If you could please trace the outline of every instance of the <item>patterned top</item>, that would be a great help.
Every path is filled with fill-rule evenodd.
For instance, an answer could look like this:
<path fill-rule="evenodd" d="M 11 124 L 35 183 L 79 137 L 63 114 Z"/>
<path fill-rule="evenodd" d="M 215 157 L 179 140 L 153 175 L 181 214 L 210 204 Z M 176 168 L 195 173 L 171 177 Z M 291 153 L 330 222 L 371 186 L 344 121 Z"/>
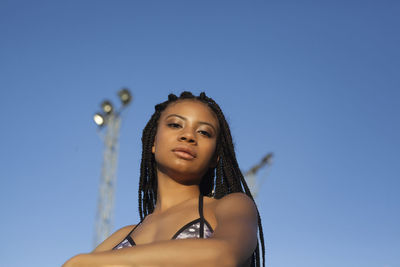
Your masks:
<path fill-rule="evenodd" d="M 172 238 L 173 239 L 201 238 L 208 238 L 212 236 L 213 230 L 211 226 L 208 222 L 203 215 L 203 197 L 200 193 L 199 200 L 199 212 L 200 218 L 194 220 L 188 223 L 179 229 Z M 122 241 L 113 248 L 113 250 L 120 249 L 127 247 L 131 247 L 136 245 L 131 235 L 136 228 L 141 222 L 138 223 L 128 234 Z"/>

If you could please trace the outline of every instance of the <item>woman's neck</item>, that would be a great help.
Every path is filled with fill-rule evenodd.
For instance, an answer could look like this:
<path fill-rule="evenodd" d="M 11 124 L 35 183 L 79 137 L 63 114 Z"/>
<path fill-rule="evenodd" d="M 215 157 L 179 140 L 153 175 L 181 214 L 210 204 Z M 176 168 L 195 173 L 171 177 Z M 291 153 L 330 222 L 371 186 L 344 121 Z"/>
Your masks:
<path fill-rule="evenodd" d="M 157 171 L 157 179 L 158 183 L 157 188 L 157 200 L 155 208 L 153 213 L 161 213 L 165 211 L 170 208 L 194 198 L 198 197 L 200 193 L 199 187 L 197 184 L 191 185 L 184 185 L 177 182 L 164 173 Z"/>

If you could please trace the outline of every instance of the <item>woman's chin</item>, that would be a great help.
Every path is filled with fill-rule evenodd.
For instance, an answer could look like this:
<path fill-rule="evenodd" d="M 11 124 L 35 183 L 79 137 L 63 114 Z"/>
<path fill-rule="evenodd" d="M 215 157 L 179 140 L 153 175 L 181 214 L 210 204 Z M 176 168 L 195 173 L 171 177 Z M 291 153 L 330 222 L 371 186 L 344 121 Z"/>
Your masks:
<path fill-rule="evenodd" d="M 180 169 L 170 169 L 163 172 L 167 177 L 168 177 L 172 179 L 178 183 L 184 185 L 199 185 L 201 178 L 198 174 Z"/>

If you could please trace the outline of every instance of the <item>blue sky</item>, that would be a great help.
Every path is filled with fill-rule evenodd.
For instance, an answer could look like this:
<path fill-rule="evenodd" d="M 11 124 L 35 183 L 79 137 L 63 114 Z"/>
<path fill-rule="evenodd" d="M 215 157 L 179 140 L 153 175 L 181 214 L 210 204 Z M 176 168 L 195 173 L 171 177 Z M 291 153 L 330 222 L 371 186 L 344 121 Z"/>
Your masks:
<path fill-rule="evenodd" d="M 2 123 L 0 136 L 1 184 L 0 189 L 1 235 L 0 266 L 59 266 L 73 254 L 91 251 L 103 146 L 91 118 L 102 100 L 108 98 L 117 103 L 116 91 L 125 86 L 131 89 L 135 101 L 124 114 L 121 131 L 114 228 L 138 222 L 137 192 L 140 157 L 140 133 L 157 103 L 163 101 L 169 93 L 190 90 L 196 93 L 205 91 L 220 104 L 230 123 L 241 168 L 245 171 L 270 151 L 275 155 L 272 168 L 259 174 L 265 179 L 257 200 L 265 231 L 267 267 L 400 267 L 400 234 L 398 152 L 400 148 L 399 100 L 400 38 L 399 1 L 288 1 L 11 1 L 0 2 L 0 88 Z"/>

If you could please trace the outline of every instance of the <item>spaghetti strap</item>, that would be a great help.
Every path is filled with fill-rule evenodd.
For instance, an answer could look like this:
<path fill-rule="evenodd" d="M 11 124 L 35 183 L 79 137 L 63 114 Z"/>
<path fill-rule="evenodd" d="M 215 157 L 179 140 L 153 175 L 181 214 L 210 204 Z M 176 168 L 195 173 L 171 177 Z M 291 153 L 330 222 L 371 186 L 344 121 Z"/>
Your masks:
<path fill-rule="evenodd" d="M 136 244 L 131 236 L 130 236 L 132 233 L 137 227 L 137 226 L 141 224 L 142 220 L 137 224 L 133 227 L 133 228 L 120 243 L 119 243 L 111 250 L 119 249 L 124 247 L 128 247 L 135 246 Z"/>
<path fill-rule="evenodd" d="M 204 219 L 205 221 L 203 214 L 203 196 L 200 192 L 199 199 L 199 208 L 200 224 L 200 238 L 204 238 Z"/>
<path fill-rule="evenodd" d="M 127 237 L 131 235 L 136 228 L 142 223 L 142 219 L 139 223 L 134 226 L 132 230 L 128 233 Z"/>

